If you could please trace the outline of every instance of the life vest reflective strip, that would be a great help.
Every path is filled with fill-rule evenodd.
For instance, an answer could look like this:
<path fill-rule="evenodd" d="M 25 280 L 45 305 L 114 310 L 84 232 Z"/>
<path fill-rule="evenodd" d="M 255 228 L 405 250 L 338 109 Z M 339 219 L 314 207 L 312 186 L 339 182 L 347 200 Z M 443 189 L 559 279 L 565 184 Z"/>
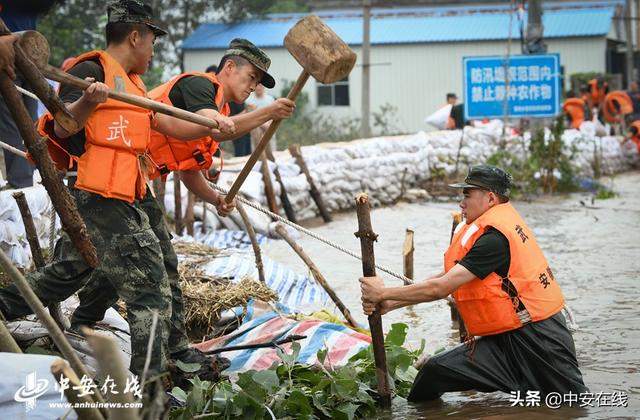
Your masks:
<path fill-rule="evenodd" d="M 207 169 L 212 165 L 213 156 L 217 150 L 219 143 L 209 136 L 189 141 L 184 141 L 167 136 L 156 131 L 152 131 L 149 152 L 155 166 L 149 175 L 151 179 L 165 175 L 172 171 L 178 170 L 183 171 L 190 170 Z M 227 116 L 230 114 L 230 108 L 224 101 L 224 90 L 214 73 L 206 73 L 192 72 L 182 74 L 175 77 L 168 82 L 153 89 L 149 94 L 151 99 L 173 106 L 169 97 L 170 92 L 177 82 L 186 77 L 194 76 L 206 78 L 214 84 L 216 91 L 214 102 L 220 113 Z"/>
<path fill-rule="evenodd" d="M 628 94 L 623 91 L 614 91 L 606 95 L 603 106 L 603 112 L 605 120 L 610 123 L 616 123 L 621 122 L 623 116 L 633 112 L 633 104 Z"/>
<path fill-rule="evenodd" d="M 492 208 L 470 224 L 466 224 L 455 233 L 452 243 L 445 254 L 445 272 L 449 271 L 470 251 L 476 241 L 490 227 L 497 229 L 508 239 L 510 250 L 510 265 L 507 279 L 504 279 L 494 272 L 484 279 L 476 278 L 458 288 L 453 294 L 459 311 L 470 334 L 474 336 L 484 336 L 497 334 L 519 328 L 529 321 L 538 321 L 546 319 L 560 311 L 564 304 L 562 293 L 533 234 L 510 203 L 503 203 Z M 526 311 L 516 311 L 521 302 Z M 507 293 L 511 287 L 512 293 Z"/>
<path fill-rule="evenodd" d="M 144 162 L 144 156 L 149 143 L 151 111 L 142 108 L 111 99 L 98 105 L 85 124 L 85 152 L 80 156 L 71 156 L 66 149 L 66 139 L 56 138 L 53 128 L 53 117 L 46 113 L 38 122 L 38 131 L 46 137 L 50 153 L 57 167 L 66 169 L 71 168 L 76 162 L 78 172 L 75 187 L 107 197 L 132 202 L 137 198 L 143 198 L 146 192 L 146 170 Z M 135 74 L 127 74 L 119 63 L 105 51 L 92 51 L 77 57 L 68 67 L 72 67 L 83 61 L 97 59 L 102 66 L 105 76 L 105 83 L 110 89 L 140 96 L 146 96 L 146 89 L 141 78 Z"/>
<path fill-rule="evenodd" d="M 563 108 L 564 112 L 568 115 L 571 121 L 571 128 L 578 129 L 582 123 L 585 119 L 585 107 L 586 105 L 584 100 L 577 98 L 568 98 L 563 104 Z"/>

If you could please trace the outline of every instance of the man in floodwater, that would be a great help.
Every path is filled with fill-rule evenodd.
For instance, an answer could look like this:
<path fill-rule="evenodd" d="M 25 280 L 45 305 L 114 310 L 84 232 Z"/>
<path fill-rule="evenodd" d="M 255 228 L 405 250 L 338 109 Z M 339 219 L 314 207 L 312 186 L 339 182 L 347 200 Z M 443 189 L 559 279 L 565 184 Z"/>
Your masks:
<path fill-rule="evenodd" d="M 484 392 L 539 392 L 542 397 L 549 393 L 587 392 L 576 358 L 574 342 L 561 311 L 565 303 L 562 292 L 532 232 L 508 200 L 512 179 L 504 170 L 493 166 L 479 165 L 471 168 L 465 181 L 449 187 L 462 189 L 463 197 L 460 205 L 466 223 L 459 226 L 444 256 L 444 272 L 409 286 L 385 287 L 380 277 L 360 278 L 364 313 L 368 315 L 378 309 L 382 314 L 409 305 L 443 299 L 452 294 L 471 339 L 465 344 L 431 357 L 420 370 L 409 396 L 410 402 L 436 399 L 445 392 L 473 390 Z"/>

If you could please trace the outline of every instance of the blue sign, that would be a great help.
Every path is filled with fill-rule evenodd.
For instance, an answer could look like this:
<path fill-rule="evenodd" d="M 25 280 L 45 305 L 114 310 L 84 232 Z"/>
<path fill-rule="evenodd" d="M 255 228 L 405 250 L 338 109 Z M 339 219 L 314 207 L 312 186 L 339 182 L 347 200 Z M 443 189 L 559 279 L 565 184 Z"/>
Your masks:
<path fill-rule="evenodd" d="M 504 56 L 483 57 L 464 57 L 463 62 L 464 84 L 464 110 L 466 119 L 477 119 L 503 117 L 505 113 L 505 101 L 507 106 L 506 111 L 510 117 L 554 117 L 560 112 L 560 63 L 558 54 L 530 55 L 511 56 L 508 65 Z"/>

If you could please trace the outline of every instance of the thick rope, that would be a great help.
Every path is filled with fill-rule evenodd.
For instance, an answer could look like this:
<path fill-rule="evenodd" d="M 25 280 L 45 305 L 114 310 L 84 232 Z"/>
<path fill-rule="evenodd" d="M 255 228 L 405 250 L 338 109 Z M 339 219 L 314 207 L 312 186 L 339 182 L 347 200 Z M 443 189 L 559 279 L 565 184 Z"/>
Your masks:
<path fill-rule="evenodd" d="M 234 197 L 242 203 L 255 209 L 271 217 L 276 220 L 293 228 L 296 230 L 322 242 L 338 250 L 359 260 L 362 260 L 361 256 L 331 241 L 299 225 L 294 223 L 283 217 L 270 211 L 259 204 L 255 202 L 247 200 L 239 196 Z M 403 281 L 406 284 L 411 284 L 414 282 L 405 276 L 377 264 L 374 266 L 384 272 Z M 215 184 L 209 184 L 221 193 L 228 194 L 229 191 Z"/>

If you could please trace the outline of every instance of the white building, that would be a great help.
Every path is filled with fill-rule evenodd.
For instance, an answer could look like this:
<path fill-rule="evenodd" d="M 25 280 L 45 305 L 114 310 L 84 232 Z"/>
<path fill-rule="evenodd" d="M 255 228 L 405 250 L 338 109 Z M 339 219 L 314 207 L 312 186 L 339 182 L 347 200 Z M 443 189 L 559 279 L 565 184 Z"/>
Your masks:
<path fill-rule="evenodd" d="M 444 104 L 446 92 L 455 92 L 462 98 L 463 79 L 462 68 L 463 56 L 505 55 L 510 44 L 511 54 L 520 54 L 520 22 L 516 13 L 510 14 L 507 1 L 500 5 L 479 5 L 373 9 L 371 25 L 371 112 L 377 112 L 385 103 L 397 107 L 398 125 L 403 131 L 415 131 L 427 128 L 423 119 Z M 624 52 L 619 51 L 624 44 L 624 29 L 621 17 L 623 0 L 603 0 L 575 2 L 554 2 L 544 5 L 544 35 L 549 53 L 559 53 L 567 87 L 570 74 L 585 72 L 621 73 L 624 66 Z M 235 38 L 246 38 L 265 50 L 272 60 L 270 72 L 276 79 L 277 85 L 272 94 L 279 96 L 282 82 L 295 80 L 302 69 L 283 46 L 284 35 L 302 15 L 296 14 L 277 14 L 258 20 L 245 21 L 235 24 L 210 23 L 202 25 L 183 43 L 185 70 L 202 71 L 211 64 L 218 64 L 229 42 Z M 339 117 L 348 116 L 359 117 L 361 110 L 361 76 L 360 55 L 362 39 L 362 15 L 360 10 L 317 11 L 317 13 L 359 56 L 358 62 L 347 80 L 331 85 L 323 85 L 310 78 L 304 91 L 309 94 L 311 105 L 318 111 Z"/>

